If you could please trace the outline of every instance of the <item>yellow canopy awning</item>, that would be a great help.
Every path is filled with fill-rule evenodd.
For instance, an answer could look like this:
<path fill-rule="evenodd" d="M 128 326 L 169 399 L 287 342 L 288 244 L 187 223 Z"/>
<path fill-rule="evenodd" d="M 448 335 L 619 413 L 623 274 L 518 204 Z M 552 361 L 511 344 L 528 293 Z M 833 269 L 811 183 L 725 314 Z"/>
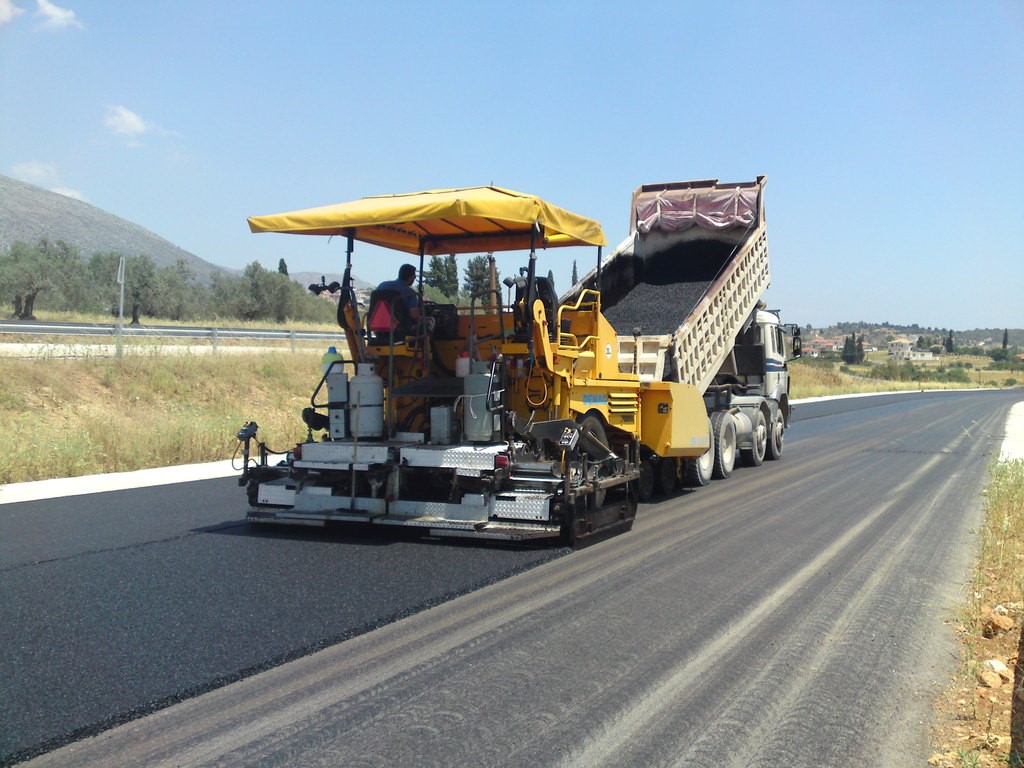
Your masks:
<path fill-rule="evenodd" d="M 576 245 L 605 245 L 606 241 L 600 223 L 552 205 L 537 197 L 496 187 L 487 186 L 370 197 L 350 202 L 272 215 L 248 218 L 251 232 L 277 232 L 299 234 L 352 236 L 356 240 L 415 254 L 437 255 L 527 249 L 531 244 L 531 229 L 536 222 L 543 227 L 535 245 L 540 248 Z"/>

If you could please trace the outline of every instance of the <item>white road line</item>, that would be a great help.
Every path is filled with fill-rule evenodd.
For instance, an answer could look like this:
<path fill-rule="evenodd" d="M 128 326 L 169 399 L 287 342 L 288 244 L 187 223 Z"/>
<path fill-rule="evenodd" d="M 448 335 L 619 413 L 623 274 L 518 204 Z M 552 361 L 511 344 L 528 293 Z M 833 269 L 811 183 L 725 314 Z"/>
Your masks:
<path fill-rule="evenodd" d="M 999 459 L 1001 461 L 1024 460 L 1024 400 L 1011 407 L 1004 432 L 1004 438 Z"/>
<path fill-rule="evenodd" d="M 139 470 L 128 472 L 101 474 L 10 484 L 0 486 L 0 505 L 21 502 L 164 485 L 198 480 L 222 478 L 241 474 L 241 458 L 237 462 L 237 468 L 233 468 L 231 460 Z"/>

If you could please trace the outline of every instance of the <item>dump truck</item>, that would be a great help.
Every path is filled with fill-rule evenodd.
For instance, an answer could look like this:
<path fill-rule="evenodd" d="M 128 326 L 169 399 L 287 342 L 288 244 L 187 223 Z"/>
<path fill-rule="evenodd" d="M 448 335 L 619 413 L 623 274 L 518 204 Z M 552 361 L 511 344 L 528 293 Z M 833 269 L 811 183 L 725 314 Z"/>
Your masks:
<path fill-rule="evenodd" d="M 562 300 L 571 302 L 585 290 L 600 291 L 603 313 L 616 329 L 620 371 L 636 373 L 643 382 L 671 381 L 689 383 L 702 395 L 708 417 L 709 450 L 697 459 L 682 459 L 677 445 L 648 439 L 642 441 L 640 496 L 644 502 L 657 492 L 670 492 L 679 482 L 692 486 L 706 485 L 712 477 L 725 478 L 732 474 L 738 449 L 741 459 L 752 467 L 781 457 L 791 413 L 787 362 L 801 355 L 800 327 L 780 323 L 779 311 L 767 311 L 761 299 L 770 282 L 764 202 L 765 176 L 752 182 L 721 184 L 716 179 L 642 185 L 632 195 L 630 234 L 610 255 L 569 290 Z"/>
<path fill-rule="evenodd" d="M 633 199 L 632 236 L 606 259 L 602 255 L 605 239 L 601 224 L 530 195 L 496 187 L 449 189 L 378 197 L 249 219 L 251 231 L 340 236 L 346 244 L 346 268 L 339 288 L 338 320 L 346 340 L 347 354 L 327 356 L 302 417 L 307 437 L 279 456 L 260 441 L 255 420 L 238 432 L 245 464 L 239 482 L 247 488 L 250 523 L 397 526 L 435 535 L 515 540 L 557 539 L 571 545 L 631 528 L 639 501 L 688 480 L 698 484 L 730 473 L 735 450 L 777 458 L 783 442 L 769 439 L 780 413 L 784 429 L 788 413 L 785 358 L 760 335 L 772 329 L 772 316 L 756 306 L 768 278 L 762 200 L 763 178 L 742 188 L 731 215 L 718 211 L 719 187 L 702 183 L 639 189 Z M 423 301 L 423 269 L 426 256 L 507 251 L 527 251 L 526 266 L 497 287 L 470 297 L 469 307 Z M 671 261 L 705 261 L 705 248 L 715 257 L 696 271 L 713 276 L 680 326 L 678 313 L 668 331 L 628 319 L 629 305 L 661 284 L 651 276 Z M 418 319 L 394 291 L 374 290 L 363 313 L 352 290 L 352 257 L 358 241 L 419 257 Z M 595 268 L 561 300 L 537 269 L 538 251 L 558 253 L 565 247 L 596 249 Z M 722 227 L 671 229 L 672 209 L 692 200 L 701 217 L 721 218 Z M 782 367 L 782 385 L 757 372 L 770 360 Z"/>

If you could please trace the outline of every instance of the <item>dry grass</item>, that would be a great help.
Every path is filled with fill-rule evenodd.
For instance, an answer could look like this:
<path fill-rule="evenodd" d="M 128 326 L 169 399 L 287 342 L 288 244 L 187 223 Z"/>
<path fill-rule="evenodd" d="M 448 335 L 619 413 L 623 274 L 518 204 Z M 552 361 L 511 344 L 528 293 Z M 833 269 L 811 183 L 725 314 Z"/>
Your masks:
<path fill-rule="evenodd" d="M 980 554 L 971 581 L 971 588 L 958 626 L 962 663 L 960 672 L 937 702 L 938 720 L 935 736 L 936 753 L 930 761 L 932 765 L 956 768 L 967 765 L 1024 767 L 1024 668 L 1021 656 L 1021 623 L 1024 613 L 1024 460 L 995 464 L 991 470 L 990 483 L 985 492 L 986 516 L 980 535 Z M 993 659 L 1002 662 L 1010 671 L 1012 680 L 981 679 L 982 664 Z M 1014 627 L 1001 631 L 992 621 L 997 614 L 1013 620 Z"/>
<path fill-rule="evenodd" d="M 1024 595 L 1024 460 L 997 463 L 991 470 L 991 481 L 986 491 L 987 519 L 982 535 L 981 569 L 975 578 L 986 593 L 989 601 L 1002 602 L 1020 601 Z"/>
<path fill-rule="evenodd" d="M 957 389 L 970 388 L 976 384 L 903 381 L 893 381 L 855 376 L 840 371 L 837 366 L 827 366 L 797 361 L 789 365 L 792 379 L 791 394 L 793 398 L 804 398 L 843 394 L 901 391 L 915 391 L 923 388 L 932 389 Z"/>
<path fill-rule="evenodd" d="M 273 449 L 287 448 L 305 435 L 299 416 L 317 382 L 321 350 L 310 352 L 234 355 L 162 355 L 156 347 L 151 354 L 113 359 L 41 359 L 29 361 L 0 359 L 0 376 L 5 383 L 0 395 L 0 483 L 4 483 L 198 462 L 230 458 L 237 442 L 233 436 L 246 420 L 258 420 L 261 438 Z"/>
<path fill-rule="evenodd" d="M 1018 383 L 1024 381 L 1024 373 L 1020 365 L 1008 370 L 991 369 L 992 359 L 986 356 L 964 355 L 942 355 L 934 360 L 914 361 L 914 365 L 923 370 L 934 371 L 940 369 L 951 370 L 958 367 L 963 367 L 972 384 L 966 386 L 984 387 L 995 386 L 999 387 L 1006 386 L 1009 379 L 1013 379 Z M 889 358 L 887 352 L 868 353 L 867 359 L 869 363 L 880 364 L 887 362 Z M 860 368 L 855 366 L 854 371 Z"/>

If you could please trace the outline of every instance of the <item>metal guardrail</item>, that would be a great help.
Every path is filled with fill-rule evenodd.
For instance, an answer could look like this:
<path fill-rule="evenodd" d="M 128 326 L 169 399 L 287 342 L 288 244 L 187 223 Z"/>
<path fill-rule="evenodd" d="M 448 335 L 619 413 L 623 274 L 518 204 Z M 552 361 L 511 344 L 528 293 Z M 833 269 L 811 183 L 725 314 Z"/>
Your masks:
<path fill-rule="evenodd" d="M 288 341 L 308 341 L 337 340 L 341 335 L 341 331 L 333 333 L 329 332 L 286 329 L 260 329 L 170 326 L 141 326 L 123 325 L 122 334 L 127 337 L 172 338 L 209 338 L 215 346 L 218 340 L 229 339 L 254 339 Z M 66 323 L 42 321 L 0 321 L 0 334 L 76 336 L 116 336 L 117 324 Z"/>

